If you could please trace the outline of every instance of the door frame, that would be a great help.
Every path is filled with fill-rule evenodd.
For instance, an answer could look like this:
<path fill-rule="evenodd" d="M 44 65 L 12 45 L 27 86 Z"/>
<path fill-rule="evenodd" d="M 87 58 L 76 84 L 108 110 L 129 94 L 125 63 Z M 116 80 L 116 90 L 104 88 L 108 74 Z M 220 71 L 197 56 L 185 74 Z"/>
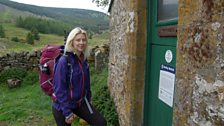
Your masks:
<path fill-rule="evenodd" d="M 177 25 L 178 23 L 178 19 L 173 19 L 165 21 L 162 21 L 158 22 L 157 19 L 157 9 L 152 8 L 154 7 L 158 7 L 157 4 L 156 0 L 147 0 L 147 7 L 148 5 L 147 14 L 147 37 L 146 54 L 145 79 L 144 104 L 144 113 L 143 121 L 144 125 L 146 125 L 150 124 L 148 119 L 150 115 L 149 113 L 149 109 L 147 106 L 151 105 L 150 104 L 149 98 L 148 98 L 150 94 L 149 91 L 150 86 L 149 81 L 150 83 L 150 77 L 152 73 L 152 71 L 150 71 L 151 63 L 152 59 L 151 58 L 152 51 L 153 37 L 154 37 L 153 34 L 158 33 L 158 29 L 154 29 L 155 25 L 158 27 L 168 26 Z M 174 40 L 172 39 L 177 39 L 172 37 L 167 38 L 163 37 L 165 38 L 160 39 L 161 43 L 169 39 L 172 41 Z M 165 45 L 171 45 L 176 46 L 177 41 L 174 43 L 168 43 L 166 44 L 162 43 Z"/>

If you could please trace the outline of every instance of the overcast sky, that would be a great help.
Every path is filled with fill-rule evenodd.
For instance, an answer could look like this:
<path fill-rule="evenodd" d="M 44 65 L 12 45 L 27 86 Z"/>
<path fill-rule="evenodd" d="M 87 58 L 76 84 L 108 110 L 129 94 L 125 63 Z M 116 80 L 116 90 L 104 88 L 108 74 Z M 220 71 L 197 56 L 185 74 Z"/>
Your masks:
<path fill-rule="evenodd" d="M 49 7 L 54 7 L 71 8 L 78 8 L 83 9 L 94 10 L 102 12 L 107 13 L 108 9 L 107 8 L 97 7 L 95 3 L 92 3 L 92 0 L 11 0 L 9 1 L 14 1 L 16 2 L 28 4 L 40 6 Z"/>

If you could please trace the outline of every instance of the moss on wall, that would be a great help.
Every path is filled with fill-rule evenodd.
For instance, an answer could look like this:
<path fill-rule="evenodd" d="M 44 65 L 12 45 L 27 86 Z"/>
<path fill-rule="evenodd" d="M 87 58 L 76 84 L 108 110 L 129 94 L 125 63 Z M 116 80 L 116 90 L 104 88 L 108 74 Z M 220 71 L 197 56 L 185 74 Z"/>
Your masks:
<path fill-rule="evenodd" d="M 176 79 L 174 111 L 173 122 L 175 126 L 184 125 L 197 125 L 202 126 L 207 125 L 211 125 L 215 126 L 224 125 L 224 108 L 223 99 L 224 93 L 222 89 L 224 88 L 223 67 L 224 59 L 223 51 L 224 47 L 223 43 L 224 27 L 224 0 L 200 0 L 196 1 L 192 0 L 179 0 L 179 10 L 178 33 L 177 61 L 176 68 Z"/>
<path fill-rule="evenodd" d="M 120 1 L 114 1 L 111 11 L 110 29 L 111 29 L 110 47 L 109 66 L 109 75 L 108 84 L 112 95 L 116 104 L 117 110 L 119 114 L 119 121 L 121 126 L 128 126 L 141 125 L 143 122 L 143 114 L 144 92 L 144 71 L 146 43 L 146 5 L 146 1 L 142 1 L 130 0 L 132 1 L 125 0 Z"/>

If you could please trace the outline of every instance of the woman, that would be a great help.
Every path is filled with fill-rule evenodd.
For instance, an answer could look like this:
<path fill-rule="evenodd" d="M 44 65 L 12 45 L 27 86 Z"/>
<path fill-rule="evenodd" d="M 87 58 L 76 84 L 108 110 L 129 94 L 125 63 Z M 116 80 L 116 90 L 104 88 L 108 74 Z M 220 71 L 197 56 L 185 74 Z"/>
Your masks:
<path fill-rule="evenodd" d="M 106 121 L 102 115 L 91 105 L 91 99 L 90 80 L 89 67 L 86 59 L 88 54 L 87 49 L 87 36 L 86 31 L 78 27 L 72 30 L 68 36 L 65 46 L 65 54 L 59 60 L 55 68 L 54 81 L 54 89 L 57 101 L 53 103 L 52 111 L 55 119 L 58 126 L 71 126 L 73 120 L 75 119 L 76 115 L 88 122 L 90 125 L 101 126 L 106 126 Z"/>

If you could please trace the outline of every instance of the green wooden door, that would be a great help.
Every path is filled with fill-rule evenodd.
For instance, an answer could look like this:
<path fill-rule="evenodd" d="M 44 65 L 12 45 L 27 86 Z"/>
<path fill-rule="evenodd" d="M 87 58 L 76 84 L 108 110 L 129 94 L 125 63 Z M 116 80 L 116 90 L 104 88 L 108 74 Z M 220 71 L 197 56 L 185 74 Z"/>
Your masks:
<path fill-rule="evenodd" d="M 174 87 L 175 83 L 175 75 L 176 53 L 176 47 L 177 37 L 176 39 L 177 32 L 176 28 L 177 24 L 177 0 L 148 0 L 149 15 L 148 16 L 148 31 L 146 63 L 145 84 L 145 93 L 144 116 L 144 126 L 172 126 L 173 108 Z M 173 13 L 175 10 L 175 14 Z"/>

